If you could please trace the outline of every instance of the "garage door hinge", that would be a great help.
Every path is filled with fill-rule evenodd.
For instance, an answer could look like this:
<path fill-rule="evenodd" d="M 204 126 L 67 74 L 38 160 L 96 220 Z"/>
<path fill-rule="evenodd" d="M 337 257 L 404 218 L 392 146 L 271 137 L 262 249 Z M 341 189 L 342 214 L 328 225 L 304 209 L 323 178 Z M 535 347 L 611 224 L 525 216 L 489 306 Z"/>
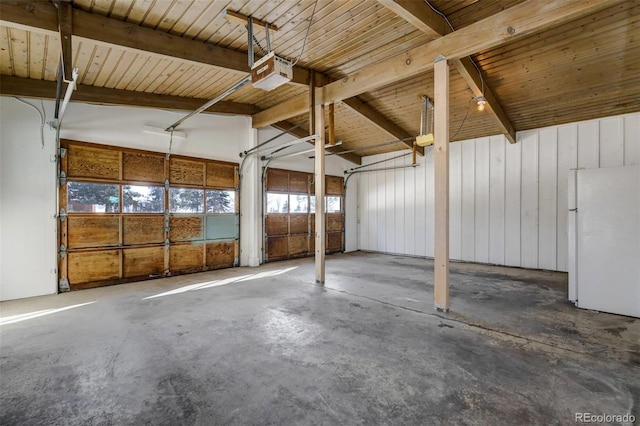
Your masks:
<path fill-rule="evenodd" d="M 59 252 L 60 258 L 64 258 L 66 256 L 67 250 L 64 244 L 61 244 L 59 250 Z"/>
<path fill-rule="evenodd" d="M 168 179 L 166 179 L 164 183 L 165 184 L 165 188 L 168 192 L 169 191 L 170 183 Z"/>
<path fill-rule="evenodd" d="M 67 214 L 64 208 L 61 208 L 59 214 L 59 216 L 60 222 L 64 222 L 67 216 Z"/>
<path fill-rule="evenodd" d="M 60 278 L 59 281 L 59 291 L 62 292 L 66 292 L 70 291 L 70 287 L 69 282 L 67 278 Z"/>
<path fill-rule="evenodd" d="M 62 171 L 61 170 L 59 178 L 60 182 L 60 186 L 64 186 L 66 182 L 66 174 Z"/>
<path fill-rule="evenodd" d="M 164 243 L 165 247 L 169 247 L 170 243 L 169 239 L 166 239 Z"/>
<path fill-rule="evenodd" d="M 66 156 L 67 150 L 66 148 L 60 148 L 59 151 L 59 156 L 60 158 L 64 158 Z"/>

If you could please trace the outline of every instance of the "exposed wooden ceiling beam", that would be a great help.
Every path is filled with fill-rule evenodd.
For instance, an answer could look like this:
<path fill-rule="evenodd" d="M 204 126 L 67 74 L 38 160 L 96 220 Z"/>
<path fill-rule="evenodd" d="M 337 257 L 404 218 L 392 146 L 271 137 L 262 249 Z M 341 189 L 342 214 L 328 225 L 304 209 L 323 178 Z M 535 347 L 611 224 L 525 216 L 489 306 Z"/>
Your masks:
<path fill-rule="evenodd" d="M 229 9 L 222 10 L 221 16 L 228 20 L 230 22 L 244 26 L 247 26 L 249 16 L 233 11 Z M 266 27 L 273 31 L 278 31 L 278 27 L 275 25 L 252 17 L 254 28 L 257 31 L 265 28 Z"/>
<path fill-rule="evenodd" d="M 72 16 L 73 18 L 71 1 L 63 0 L 56 0 L 58 28 L 61 45 L 61 55 L 63 79 L 68 83 L 72 81 L 73 67 L 72 44 Z"/>
<path fill-rule="evenodd" d="M 382 130 L 396 139 L 406 139 L 413 136 L 375 109 L 370 105 L 362 101 L 357 97 L 353 97 L 342 101 L 344 103 L 357 112 L 370 120 Z M 403 142 L 412 149 L 414 141 L 408 140 Z M 424 147 L 418 147 L 417 150 L 421 155 L 424 155 Z"/>
<path fill-rule="evenodd" d="M 487 103 L 487 110 L 492 112 L 500 129 L 510 143 L 516 143 L 516 130 L 504 111 L 500 103 L 485 81 L 484 84 L 469 57 L 465 57 L 452 61 L 452 63 L 470 87 L 476 97 L 484 96 Z"/>
<path fill-rule="evenodd" d="M 166 95 L 159 95 L 148 93 L 83 85 L 78 85 L 73 94 L 73 101 L 105 105 L 137 106 L 171 110 L 183 110 L 188 111 L 195 110 L 207 100 Z M 56 82 L 0 75 L 0 95 L 9 96 L 47 99 L 55 99 L 56 87 Z M 224 114 L 249 115 L 258 111 L 257 107 L 253 105 L 226 101 L 220 101 L 205 111 L 205 112 Z"/>
<path fill-rule="evenodd" d="M 436 57 L 441 53 L 450 59 L 456 59 L 511 42 L 521 38 L 588 15 L 615 5 L 625 0 L 586 0 L 569 2 L 562 0 L 547 1 L 527 0 L 527 1 L 437 39 L 357 71 L 342 79 L 328 84 L 322 88 L 322 101 L 326 104 L 349 98 L 365 92 L 371 91 L 414 76 L 432 69 Z M 299 109 L 299 97 L 294 97 L 272 108 L 279 110 L 278 122 L 304 113 L 306 108 Z M 267 109 L 253 116 L 253 127 L 263 127 L 271 124 L 275 121 L 269 117 L 272 109 Z M 283 116 L 282 111 L 288 112 Z"/>
<path fill-rule="evenodd" d="M 444 35 L 448 32 L 448 27 L 444 20 L 426 5 L 423 1 L 407 0 L 379 0 L 377 1 L 417 28 L 425 34 L 434 38 L 438 38 Z"/>
<path fill-rule="evenodd" d="M 464 57 L 450 61 L 465 80 L 476 97 L 484 96 L 488 105 L 487 112 L 492 113 L 503 133 L 511 143 L 515 143 L 515 129 L 503 109 L 500 103 L 486 82 L 485 83 L 469 57 Z M 443 36 L 451 32 L 444 19 L 424 3 L 408 0 L 377 0 L 382 4 L 426 34 L 435 37 Z"/>
<path fill-rule="evenodd" d="M 309 129 L 302 126 L 291 130 L 288 130 L 295 126 L 290 122 L 286 121 L 283 121 L 272 124 L 273 127 L 286 132 L 298 138 L 304 138 L 309 136 Z M 346 160 L 358 165 L 362 165 L 362 161 L 361 157 L 355 154 L 351 153 L 339 154 L 341 152 L 346 150 L 340 146 L 336 146 L 327 148 L 328 151 L 338 153 L 338 155 Z"/>
<path fill-rule="evenodd" d="M 73 35 L 79 37 L 113 45 L 185 60 L 201 64 L 205 64 L 246 73 L 250 72 L 246 53 L 221 47 L 208 43 L 189 39 L 119 20 L 86 12 L 73 8 Z M 53 35 L 58 33 L 58 16 L 56 8 L 53 4 L 45 1 L 25 0 L 3 0 L 0 24 L 7 26 L 31 30 L 35 29 Z M 309 69 L 295 66 L 292 83 L 307 85 L 309 80 Z"/>
<path fill-rule="evenodd" d="M 113 45 L 198 63 L 211 65 L 236 71 L 249 72 L 246 53 L 236 51 L 205 43 L 184 38 L 167 33 L 76 9 L 73 9 L 73 35 L 79 37 Z M 0 17 L 0 24 L 30 30 L 35 29 L 54 36 L 58 31 L 57 9 L 50 2 L 27 0 L 9 1 L 2 2 L 2 13 Z M 311 73 L 309 69 L 294 66 L 293 84 L 308 85 Z M 321 86 L 330 81 L 320 73 L 314 73 L 316 85 Z"/>

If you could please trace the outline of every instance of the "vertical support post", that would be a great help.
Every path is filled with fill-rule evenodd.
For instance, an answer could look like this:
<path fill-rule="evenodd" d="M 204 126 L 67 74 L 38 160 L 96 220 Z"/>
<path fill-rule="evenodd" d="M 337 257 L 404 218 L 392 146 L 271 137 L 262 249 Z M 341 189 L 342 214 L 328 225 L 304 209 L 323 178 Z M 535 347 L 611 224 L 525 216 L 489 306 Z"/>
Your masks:
<path fill-rule="evenodd" d="M 315 104 L 316 95 L 315 90 L 315 74 L 313 70 L 310 70 L 309 75 L 309 136 L 313 135 L 316 129 Z M 324 129 L 322 133 L 324 134 Z"/>
<path fill-rule="evenodd" d="M 332 103 L 329 106 L 328 114 L 329 138 L 329 145 L 334 146 L 336 142 L 335 139 L 335 105 L 336 104 Z"/>
<path fill-rule="evenodd" d="M 434 270 L 434 302 L 435 308 L 441 311 L 448 311 L 450 307 L 449 284 L 449 67 L 446 57 L 439 55 L 434 63 L 434 86 L 435 100 L 434 129 L 435 145 L 434 149 L 435 197 L 435 247 Z"/>
<path fill-rule="evenodd" d="M 314 177 L 315 183 L 315 195 L 316 199 L 315 208 L 315 269 L 316 283 L 324 284 L 325 280 L 325 250 L 326 244 L 325 223 L 325 205 L 324 201 L 326 184 L 325 179 L 325 151 L 324 147 L 325 143 L 324 114 L 324 106 L 319 102 L 315 107 L 315 131 L 319 138 L 315 142 L 315 173 Z"/>

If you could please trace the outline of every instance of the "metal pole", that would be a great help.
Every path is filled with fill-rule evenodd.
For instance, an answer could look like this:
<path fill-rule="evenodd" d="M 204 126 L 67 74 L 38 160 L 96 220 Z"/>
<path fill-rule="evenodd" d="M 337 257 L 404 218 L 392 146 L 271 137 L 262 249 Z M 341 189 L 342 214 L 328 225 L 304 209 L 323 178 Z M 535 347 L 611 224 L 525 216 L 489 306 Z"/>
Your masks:
<path fill-rule="evenodd" d="M 352 172 L 359 169 L 371 166 L 372 165 L 378 164 L 393 160 L 400 158 L 405 157 L 412 154 L 413 153 L 409 152 L 408 153 L 387 159 L 382 160 L 368 164 L 356 167 L 351 169 L 347 171 L 347 173 Z"/>
<path fill-rule="evenodd" d="M 240 156 L 241 157 L 245 156 L 249 154 L 263 146 L 284 135 L 287 134 L 293 130 L 302 126 L 308 122 L 308 120 L 306 120 L 296 125 L 280 133 L 264 142 L 261 143 L 252 148 L 241 153 Z"/>
<path fill-rule="evenodd" d="M 241 80 L 236 83 L 230 88 L 215 98 L 207 102 L 200 107 L 194 111 L 185 116 L 171 125 L 164 130 L 168 132 L 173 130 L 185 121 L 195 115 L 196 115 L 212 106 L 224 98 L 247 84 L 251 81 L 251 75 L 248 75 Z"/>

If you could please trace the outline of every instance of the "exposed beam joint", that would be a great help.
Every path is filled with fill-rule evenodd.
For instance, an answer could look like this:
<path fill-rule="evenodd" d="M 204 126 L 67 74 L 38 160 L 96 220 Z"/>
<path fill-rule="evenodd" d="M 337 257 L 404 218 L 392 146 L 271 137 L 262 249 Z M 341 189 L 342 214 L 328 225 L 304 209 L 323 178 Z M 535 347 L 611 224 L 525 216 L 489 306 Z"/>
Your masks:
<path fill-rule="evenodd" d="M 343 102 L 355 111 L 372 121 L 375 125 L 388 134 L 397 139 L 404 139 L 403 143 L 412 149 L 414 140 L 408 139 L 412 137 L 409 133 L 368 104 L 363 102 L 357 96 L 352 98 L 346 99 Z M 424 155 L 424 147 L 418 147 L 417 151 L 420 155 Z"/>
<path fill-rule="evenodd" d="M 280 130 L 285 131 L 294 136 L 298 138 L 303 138 L 309 136 L 309 132 L 306 127 L 301 126 L 295 129 L 290 130 L 294 125 L 287 121 L 282 121 L 273 124 L 272 126 Z M 362 165 L 362 160 L 360 156 L 359 156 L 350 152 L 341 153 L 344 151 L 349 151 L 339 145 L 334 147 L 328 147 L 327 150 L 338 155 L 346 160 L 358 165 Z"/>
<path fill-rule="evenodd" d="M 442 53 L 450 59 L 456 59 L 512 42 L 527 36 L 588 15 L 613 6 L 625 0 L 585 0 L 569 2 L 562 0 L 545 1 L 528 0 L 522 3 L 428 43 L 411 49 L 353 73 L 337 81 L 325 85 L 322 89 L 322 103 L 326 104 L 342 100 L 389 85 L 395 82 L 413 77 L 432 69 L 435 58 Z M 301 94 L 260 113 L 260 121 L 254 121 L 254 127 L 261 127 L 274 123 L 269 117 L 273 109 L 287 112 L 278 116 L 279 121 L 305 113 L 307 105 L 300 109 L 300 98 L 307 99 L 306 94 Z"/>
<path fill-rule="evenodd" d="M 249 16 L 228 9 L 224 9 L 222 13 L 222 17 L 235 24 L 245 26 L 247 25 Z M 273 31 L 278 31 L 278 27 L 275 25 L 258 19 L 252 16 L 253 25 L 260 29 L 264 29 L 266 27 Z"/>
<path fill-rule="evenodd" d="M 452 60 L 452 63 L 465 80 L 476 97 L 483 96 L 486 100 L 489 112 L 493 114 L 501 130 L 511 143 L 515 143 L 515 129 L 505 113 L 500 103 L 487 84 L 482 79 L 469 56 Z M 446 24 L 445 20 L 423 2 L 419 2 L 408 0 L 378 0 L 385 6 L 426 34 L 435 37 L 444 36 L 452 31 Z"/>

